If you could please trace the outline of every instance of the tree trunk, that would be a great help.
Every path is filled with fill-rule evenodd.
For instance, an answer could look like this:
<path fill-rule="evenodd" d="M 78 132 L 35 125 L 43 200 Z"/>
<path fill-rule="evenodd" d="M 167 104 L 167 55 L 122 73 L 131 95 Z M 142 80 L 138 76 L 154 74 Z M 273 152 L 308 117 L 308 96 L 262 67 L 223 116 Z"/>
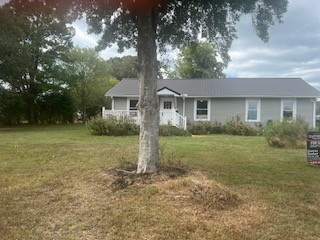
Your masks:
<path fill-rule="evenodd" d="M 157 164 L 159 160 L 158 138 L 159 128 L 159 106 L 157 92 L 157 66 L 156 43 L 156 27 L 155 20 L 153 17 L 153 10 L 150 10 L 138 15 L 138 41 L 137 45 L 138 59 L 139 87 L 140 91 L 138 107 L 141 119 L 140 128 L 139 161 L 138 162 L 137 173 L 151 173 L 157 171 Z"/>
<path fill-rule="evenodd" d="M 25 105 L 26 111 L 26 117 L 28 121 L 28 124 L 32 125 L 36 123 L 35 112 L 35 99 L 33 91 L 33 88 L 30 88 L 26 94 L 25 99 L 26 107 Z"/>

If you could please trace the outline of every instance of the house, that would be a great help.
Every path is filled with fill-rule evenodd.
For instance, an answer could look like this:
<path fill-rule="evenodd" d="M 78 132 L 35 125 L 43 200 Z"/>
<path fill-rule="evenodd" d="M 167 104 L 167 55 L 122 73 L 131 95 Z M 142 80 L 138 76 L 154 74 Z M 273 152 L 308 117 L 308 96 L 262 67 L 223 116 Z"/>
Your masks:
<path fill-rule="evenodd" d="M 201 121 L 215 121 L 224 122 L 238 116 L 247 123 L 254 124 L 260 123 L 264 124 L 270 120 L 295 119 L 301 116 L 312 127 L 316 126 L 315 118 L 317 97 L 320 97 L 320 92 L 300 78 L 228 78 L 224 79 L 158 79 L 158 92 L 160 108 L 160 124 L 166 124 L 170 123 L 181 128 L 186 128 L 186 124 Z M 106 93 L 106 97 L 111 97 L 112 101 L 112 110 L 107 110 L 103 109 L 103 117 L 110 115 L 122 116 L 125 115 L 130 117 L 139 123 L 139 114 L 136 105 L 138 101 L 139 91 L 139 79 L 124 79 Z"/>

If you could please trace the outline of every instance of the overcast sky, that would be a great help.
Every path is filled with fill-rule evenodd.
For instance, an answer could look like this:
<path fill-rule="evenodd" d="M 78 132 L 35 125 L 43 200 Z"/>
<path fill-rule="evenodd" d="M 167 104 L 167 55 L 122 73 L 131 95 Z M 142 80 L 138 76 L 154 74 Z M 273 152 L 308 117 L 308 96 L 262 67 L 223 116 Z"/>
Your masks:
<path fill-rule="evenodd" d="M 270 28 L 270 38 L 269 43 L 265 44 L 256 36 L 252 26 L 250 16 L 243 17 L 237 26 L 238 32 L 238 39 L 234 41 L 232 47 L 229 52 L 232 60 L 225 72 L 229 77 L 301 77 L 313 86 L 320 90 L 320 0 L 289 0 L 289 7 L 287 12 L 284 16 L 284 23 L 276 25 Z M 98 36 L 87 35 L 85 21 L 78 21 L 73 24 L 77 34 L 74 38 L 74 44 L 84 47 L 95 47 L 98 39 Z M 134 55 L 134 50 L 129 50 L 120 55 L 117 51 L 116 45 L 101 52 L 101 56 L 106 59 L 117 56 L 121 56 L 129 54 Z M 174 54 L 169 57 L 174 59 Z M 5 1 L 0 0 L 0 3 Z"/>
<path fill-rule="evenodd" d="M 227 74 L 239 77 L 301 77 L 313 86 L 320 90 L 320 0 L 289 0 L 289 7 L 287 12 L 284 16 L 283 23 L 271 27 L 269 43 L 265 44 L 256 36 L 251 24 L 251 18 L 242 18 L 238 25 L 238 38 L 233 44 L 229 53 L 232 59 L 232 61 L 226 71 Z"/>

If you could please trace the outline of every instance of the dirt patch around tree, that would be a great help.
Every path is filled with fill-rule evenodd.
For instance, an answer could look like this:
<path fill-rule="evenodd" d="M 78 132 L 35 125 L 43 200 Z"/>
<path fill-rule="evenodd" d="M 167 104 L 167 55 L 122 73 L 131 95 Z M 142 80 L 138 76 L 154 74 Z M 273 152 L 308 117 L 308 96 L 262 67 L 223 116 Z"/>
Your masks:
<path fill-rule="evenodd" d="M 234 208 L 238 206 L 243 202 L 239 196 L 224 186 L 212 180 L 210 180 L 203 174 L 192 170 L 185 166 L 165 165 L 159 167 L 159 171 L 157 173 L 147 174 L 136 174 L 136 164 L 130 163 L 126 163 L 118 167 L 104 170 L 109 180 L 109 188 L 114 192 L 128 189 L 136 187 L 142 188 L 151 186 L 153 190 L 153 194 L 160 196 L 161 201 L 173 203 L 180 207 L 192 207 L 219 210 L 225 210 Z"/>

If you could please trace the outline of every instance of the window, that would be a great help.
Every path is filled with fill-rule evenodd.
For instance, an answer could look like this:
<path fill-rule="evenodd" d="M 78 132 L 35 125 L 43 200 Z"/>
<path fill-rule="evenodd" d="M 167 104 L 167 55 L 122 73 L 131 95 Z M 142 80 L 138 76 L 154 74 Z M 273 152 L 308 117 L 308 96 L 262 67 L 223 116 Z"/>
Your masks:
<path fill-rule="evenodd" d="M 246 102 L 246 121 L 249 122 L 260 122 L 260 99 L 247 99 Z"/>
<path fill-rule="evenodd" d="M 201 99 L 203 100 L 195 100 L 195 120 L 209 120 L 210 112 L 209 113 L 210 106 L 210 102 L 207 100 Z"/>
<path fill-rule="evenodd" d="M 296 100 L 294 99 L 282 99 L 281 104 L 281 119 L 291 120 L 295 119 L 296 115 Z"/>
<path fill-rule="evenodd" d="M 135 111 L 139 109 L 137 109 L 138 100 L 130 100 L 129 103 L 129 109 L 130 111 L 135 110 Z"/>
<path fill-rule="evenodd" d="M 172 101 L 164 101 L 163 104 L 163 109 L 172 109 Z"/>
<path fill-rule="evenodd" d="M 135 118 L 138 117 L 138 112 L 137 109 L 138 111 L 137 107 L 138 101 L 137 99 L 130 99 L 129 102 L 129 115 L 131 118 Z"/>

